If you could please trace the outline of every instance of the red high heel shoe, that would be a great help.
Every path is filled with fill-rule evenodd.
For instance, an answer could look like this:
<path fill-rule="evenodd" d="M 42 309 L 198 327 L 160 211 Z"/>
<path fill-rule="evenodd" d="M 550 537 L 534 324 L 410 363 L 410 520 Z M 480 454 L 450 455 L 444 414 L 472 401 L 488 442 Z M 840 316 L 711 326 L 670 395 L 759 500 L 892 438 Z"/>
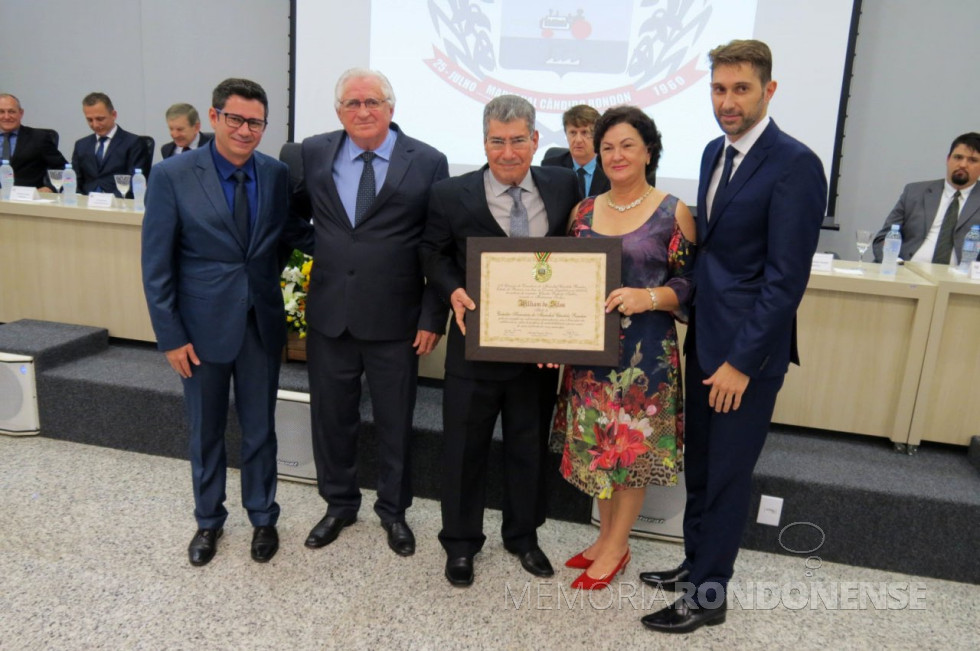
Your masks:
<path fill-rule="evenodd" d="M 622 558 L 614 570 L 610 573 L 601 577 L 597 578 L 590 577 L 587 571 L 584 572 L 572 582 L 571 587 L 575 589 L 591 590 L 600 589 L 608 587 L 610 580 L 618 574 L 624 572 L 631 559 L 630 552 L 628 549 L 626 553 Z"/>
<path fill-rule="evenodd" d="M 578 569 L 586 569 L 591 566 L 595 559 L 589 559 L 584 556 L 584 551 L 564 562 L 566 567 Z"/>

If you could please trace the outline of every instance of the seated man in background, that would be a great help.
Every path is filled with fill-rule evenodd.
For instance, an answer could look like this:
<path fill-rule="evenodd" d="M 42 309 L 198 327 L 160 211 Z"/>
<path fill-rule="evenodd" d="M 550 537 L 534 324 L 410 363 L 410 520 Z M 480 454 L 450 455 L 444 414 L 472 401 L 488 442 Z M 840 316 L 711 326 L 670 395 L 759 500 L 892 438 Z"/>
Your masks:
<path fill-rule="evenodd" d="M 900 225 L 902 240 L 899 258 L 909 261 L 954 265 L 958 263 L 965 237 L 972 225 L 980 224 L 980 194 L 975 187 L 980 173 L 980 133 L 970 132 L 959 136 L 952 143 L 946 160 L 947 172 L 945 179 L 917 182 L 906 185 L 899 200 L 873 241 L 874 262 L 881 262 L 884 239 L 894 223 Z"/>
<path fill-rule="evenodd" d="M 23 110 L 17 97 L 4 93 L 0 95 L 0 155 L 0 159 L 7 159 L 14 169 L 15 185 L 35 187 L 43 192 L 50 192 L 52 188 L 46 177 L 48 169 L 63 169 L 67 161 L 57 148 L 57 137 L 55 133 L 44 129 L 35 129 L 22 124 Z"/>
<path fill-rule="evenodd" d="M 77 177 L 78 191 L 83 194 L 94 192 L 110 192 L 120 197 L 115 185 L 114 174 L 132 175 L 136 167 L 141 167 L 149 157 L 143 140 L 137 135 L 124 130 L 116 124 L 117 114 L 109 97 L 105 93 L 94 92 L 87 95 L 81 102 L 87 123 L 94 133 L 76 141 L 71 161 Z M 148 165 L 141 171 L 148 175 Z"/>
<path fill-rule="evenodd" d="M 599 111 L 590 106 L 582 104 L 574 106 L 565 112 L 562 117 L 563 126 L 569 146 L 568 148 L 553 147 L 547 151 L 542 162 L 542 166 L 561 166 L 575 171 L 578 177 L 580 190 L 583 197 L 594 196 L 609 190 L 609 182 L 598 162 L 593 140 L 595 123 L 600 117 Z"/>
<path fill-rule="evenodd" d="M 168 108 L 165 115 L 172 141 L 161 146 L 161 154 L 163 159 L 195 149 L 207 143 L 213 138 L 213 134 L 200 131 L 201 125 L 198 112 L 192 105 L 185 103 L 176 103 Z"/>

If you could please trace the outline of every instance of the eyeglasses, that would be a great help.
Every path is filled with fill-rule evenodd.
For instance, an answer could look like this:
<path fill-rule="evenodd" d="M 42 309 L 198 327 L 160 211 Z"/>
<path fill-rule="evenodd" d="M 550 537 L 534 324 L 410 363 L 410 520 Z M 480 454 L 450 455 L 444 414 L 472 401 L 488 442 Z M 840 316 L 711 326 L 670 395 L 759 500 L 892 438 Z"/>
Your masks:
<path fill-rule="evenodd" d="M 220 109 L 215 108 L 217 113 L 224 116 L 225 121 L 228 126 L 234 129 L 239 129 L 242 125 L 247 123 L 249 130 L 254 133 L 260 133 L 264 131 L 268 123 L 266 119 L 256 119 L 258 118 L 247 119 L 243 116 L 231 113 L 227 113 Z"/>
<path fill-rule="evenodd" d="M 338 102 L 339 107 L 347 111 L 352 112 L 359 111 L 362 105 L 370 111 L 379 109 L 383 104 L 387 103 L 387 99 L 368 98 L 362 101 L 358 99 L 343 100 Z"/>
<path fill-rule="evenodd" d="M 492 137 L 487 139 L 487 144 L 488 148 L 495 151 L 499 151 L 505 149 L 508 145 L 515 150 L 522 150 L 527 148 L 530 146 L 531 142 L 530 138 L 521 136 L 509 139 L 498 138 Z"/>

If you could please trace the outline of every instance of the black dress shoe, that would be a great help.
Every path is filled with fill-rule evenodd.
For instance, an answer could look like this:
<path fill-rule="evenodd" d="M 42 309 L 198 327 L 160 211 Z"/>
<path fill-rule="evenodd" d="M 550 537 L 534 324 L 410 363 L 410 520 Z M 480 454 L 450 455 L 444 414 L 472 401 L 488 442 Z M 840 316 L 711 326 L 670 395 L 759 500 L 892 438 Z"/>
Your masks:
<path fill-rule="evenodd" d="M 203 566 L 210 562 L 216 553 L 216 548 L 217 540 L 223 535 L 223 528 L 202 528 L 197 531 L 189 545 L 188 549 L 189 559 L 190 563 L 195 566 Z"/>
<path fill-rule="evenodd" d="M 413 532 L 405 522 L 396 521 L 392 522 L 382 522 L 382 526 L 387 532 L 387 541 L 390 548 L 397 554 L 401 556 L 410 556 L 414 554 L 415 550 L 415 538 Z"/>
<path fill-rule="evenodd" d="M 335 541 L 339 535 L 342 529 L 355 523 L 357 517 L 345 518 L 329 515 L 325 515 L 311 531 L 305 542 L 305 546 L 312 548 L 321 548 Z"/>
<path fill-rule="evenodd" d="M 670 570 L 662 571 L 641 572 L 639 575 L 641 581 L 649 585 L 672 591 L 677 589 L 677 584 L 687 582 L 690 576 L 690 570 L 683 566 L 681 566 Z"/>
<path fill-rule="evenodd" d="M 554 570 L 547 557 L 539 547 L 535 547 L 526 552 L 509 552 L 519 557 L 522 567 L 528 572 L 536 576 L 546 578 L 554 576 Z"/>
<path fill-rule="evenodd" d="M 278 550 L 279 546 L 279 537 L 275 526 L 259 526 L 254 528 L 253 536 L 251 546 L 251 556 L 254 561 L 262 563 L 267 562 L 272 559 Z"/>
<path fill-rule="evenodd" d="M 689 633 L 703 626 L 712 626 L 724 623 L 726 619 L 727 605 L 724 601 L 718 608 L 700 608 L 690 603 L 689 599 L 685 597 L 657 612 L 645 616 L 640 620 L 647 629 L 663 632 L 674 633 Z"/>
<path fill-rule="evenodd" d="M 474 574 L 472 557 L 466 556 L 451 558 L 447 559 L 445 571 L 445 575 L 447 579 L 453 586 L 460 587 L 469 587 L 473 582 Z"/>

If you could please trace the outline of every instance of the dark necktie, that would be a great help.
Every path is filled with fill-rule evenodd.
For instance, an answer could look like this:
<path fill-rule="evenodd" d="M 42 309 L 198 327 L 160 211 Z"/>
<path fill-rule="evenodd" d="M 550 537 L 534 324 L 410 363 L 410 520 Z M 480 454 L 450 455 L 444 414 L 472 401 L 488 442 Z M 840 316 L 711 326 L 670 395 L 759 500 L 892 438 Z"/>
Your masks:
<path fill-rule="evenodd" d="M 579 185 L 582 197 L 587 197 L 588 195 L 587 182 L 586 178 L 587 174 L 586 170 L 581 166 L 577 171 L 579 181 Z"/>
<path fill-rule="evenodd" d="M 247 176 L 243 170 L 239 169 L 232 174 L 236 182 L 234 194 L 233 211 L 234 221 L 242 239 L 246 244 L 249 242 L 250 232 L 250 211 L 246 186 L 246 182 Z"/>
<path fill-rule="evenodd" d="M 733 159 L 738 152 L 733 146 L 729 145 L 726 149 L 725 154 L 725 158 L 721 176 L 712 203 L 711 217 L 717 213 L 716 208 L 720 203 L 719 199 L 723 196 L 724 192 L 727 187 L 732 172 L 733 164 Z"/>
<path fill-rule="evenodd" d="M 355 207 L 355 218 L 354 222 L 356 226 L 370 207 L 374 200 L 376 195 L 376 184 L 374 171 L 372 161 L 377 156 L 374 152 L 366 151 L 359 156 L 364 162 L 361 175 L 358 186 Z"/>
<path fill-rule="evenodd" d="M 954 248 L 954 233 L 959 214 L 959 200 L 961 195 L 958 189 L 954 194 L 951 202 L 944 216 L 941 226 L 932 261 L 933 263 L 944 264 L 949 264 L 951 259 L 951 254 Z"/>
<path fill-rule="evenodd" d="M 104 157 L 105 149 L 105 144 L 108 139 L 108 136 L 101 136 L 98 140 L 98 146 L 96 152 L 97 161 L 101 163 Z"/>
<path fill-rule="evenodd" d="M 4 160 L 8 160 L 12 157 L 11 146 L 11 132 L 5 132 L 3 135 L 2 153 L 0 153 L 0 159 Z"/>
<path fill-rule="evenodd" d="M 521 198 L 521 188 L 513 185 L 506 190 L 513 200 L 513 204 L 510 213 L 510 237 L 529 237 L 529 225 L 527 212 Z"/>

